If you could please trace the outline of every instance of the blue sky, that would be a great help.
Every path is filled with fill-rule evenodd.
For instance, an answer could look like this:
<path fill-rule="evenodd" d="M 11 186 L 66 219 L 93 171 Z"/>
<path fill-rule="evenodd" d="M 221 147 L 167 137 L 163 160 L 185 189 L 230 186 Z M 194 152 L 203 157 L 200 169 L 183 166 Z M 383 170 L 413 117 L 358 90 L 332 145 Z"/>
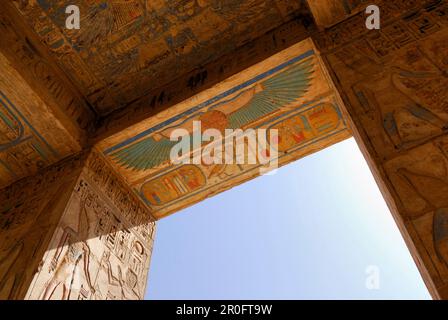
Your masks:
<path fill-rule="evenodd" d="M 146 299 L 430 299 L 428 292 L 359 149 L 354 139 L 350 139 L 281 168 L 274 175 L 262 176 L 159 221 L 147 288 Z M 379 290 L 366 289 L 366 269 L 373 265 L 379 272 Z"/>

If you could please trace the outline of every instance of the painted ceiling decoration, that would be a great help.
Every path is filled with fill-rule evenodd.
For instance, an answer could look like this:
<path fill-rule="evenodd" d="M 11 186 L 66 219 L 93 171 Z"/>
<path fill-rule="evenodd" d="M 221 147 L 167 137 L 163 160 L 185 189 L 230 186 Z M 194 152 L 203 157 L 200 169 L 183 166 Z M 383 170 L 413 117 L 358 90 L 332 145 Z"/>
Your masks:
<path fill-rule="evenodd" d="M 192 122 L 199 119 L 206 128 L 215 128 L 219 130 L 241 128 L 278 129 L 278 165 L 283 165 L 322 148 L 347 138 L 350 134 L 340 108 L 340 101 L 332 84 L 323 66 L 318 53 L 311 40 L 307 40 L 289 48 L 195 96 L 100 142 L 96 147 L 127 183 L 151 210 L 156 217 L 160 218 L 259 175 L 261 164 L 187 164 L 173 165 L 169 159 L 169 153 L 175 142 L 169 140 L 170 134 L 174 129 L 182 128 L 192 133 Z"/>
<path fill-rule="evenodd" d="M 26 83 L 16 70 L 12 68 L 7 59 L 0 53 L 0 182 L 0 189 L 24 177 L 34 174 L 40 169 L 50 165 L 80 150 L 79 144 L 67 131 L 44 102 L 40 98 Z"/>
<path fill-rule="evenodd" d="M 271 0 L 177 0 L 173 1 L 113 0 L 109 1 L 91 0 L 75 1 L 81 12 L 81 30 L 68 30 L 62 27 L 65 22 L 65 7 L 73 2 L 66 0 L 36 0 L 32 1 L 12 1 L 0 15 L 2 30 L 12 33 L 9 21 L 21 21 L 24 30 L 9 36 L 11 44 L 18 42 L 11 52 L 5 44 L 0 48 L 7 56 L 0 55 L 0 63 L 3 72 L 0 77 L 0 187 L 8 185 L 79 151 L 85 147 L 76 130 L 66 126 L 72 119 L 63 118 L 65 114 L 75 115 L 74 120 L 78 118 L 76 99 L 82 100 L 96 111 L 98 121 L 110 112 L 138 99 L 145 104 L 141 97 L 156 86 L 178 79 L 194 69 L 211 62 L 292 19 L 302 8 L 301 1 Z M 202 130 L 211 129 L 278 129 L 277 161 L 281 166 L 351 136 L 341 109 L 341 102 L 312 41 L 307 39 L 260 62 L 175 105 L 145 117 L 134 117 L 131 123 L 96 140 L 94 147 L 157 218 L 161 218 L 260 175 L 261 164 L 194 164 L 174 165 L 168 158 L 174 144 L 169 138 L 174 129 L 184 129 L 191 133 L 194 121 L 201 121 Z M 19 66 L 30 73 L 20 75 L 12 65 L 12 51 L 20 51 Z M 61 113 L 47 103 L 56 100 L 67 104 Z M 65 74 L 71 81 L 59 81 L 59 74 Z M 100 124 L 88 116 L 82 122 Z M 52 73 L 47 72 L 53 63 Z M 73 84 L 73 92 L 67 89 Z"/>
<path fill-rule="evenodd" d="M 12 103 L 4 93 L 0 89 L 0 187 L 9 184 L 7 183 L 33 172 L 28 172 L 26 167 L 20 164 L 23 162 L 27 162 L 29 166 L 34 166 L 36 169 L 41 168 L 55 160 L 59 155 L 21 113 L 19 109 Z"/>
<path fill-rule="evenodd" d="M 261 81 L 255 85 L 249 82 L 238 87 L 239 93 L 229 98 L 225 97 L 208 107 L 207 111 L 202 111 L 197 115 L 185 117 L 184 123 L 193 119 L 200 120 L 205 126 L 208 122 L 212 128 L 231 129 L 244 128 L 263 117 L 275 112 L 305 95 L 310 86 L 313 69 L 313 59 L 307 59 L 299 63 L 287 66 L 274 76 Z M 153 137 L 149 137 L 111 153 L 112 158 L 121 165 L 137 170 L 148 170 L 170 160 L 170 151 L 178 141 L 170 141 L 170 128 L 159 132 L 159 138 L 157 142 Z M 263 74 L 259 78 L 267 76 Z M 312 55 L 311 51 L 306 54 Z"/>
<path fill-rule="evenodd" d="M 17 1 L 15 5 L 27 22 L 49 49 L 56 61 L 101 116 L 128 104 L 153 89 L 174 80 L 181 75 L 214 60 L 238 47 L 295 17 L 304 5 L 299 1 L 277 0 L 85 0 L 39 0 L 35 1 Z M 65 29 L 65 7 L 73 4 L 79 5 L 81 16 L 81 27 L 78 31 Z"/>

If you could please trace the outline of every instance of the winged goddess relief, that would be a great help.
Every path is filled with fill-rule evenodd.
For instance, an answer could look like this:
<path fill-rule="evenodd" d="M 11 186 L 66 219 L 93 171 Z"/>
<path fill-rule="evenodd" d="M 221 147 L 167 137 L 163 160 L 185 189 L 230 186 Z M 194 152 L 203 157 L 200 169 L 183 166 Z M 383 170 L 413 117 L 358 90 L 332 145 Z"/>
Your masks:
<path fill-rule="evenodd" d="M 310 87 L 314 68 L 314 64 L 312 58 L 291 66 L 285 70 L 241 92 L 233 98 L 227 101 L 222 101 L 209 108 L 207 112 L 203 113 L 197 120 L 201 121 L 202 130 L 213 128 L 218 130 L 243 128 L 255 121 L 275 112 L 304 96 Z M 125 147 L 111 154 L 112 158 L 123 167 L 137 171 L 144 171 L 158 166 L 170 160 L 170 150 L 179 142 L 170 140 L 170 128 Z M 189 128 L 188 123 L 184 123 L 183 128 Z"/>

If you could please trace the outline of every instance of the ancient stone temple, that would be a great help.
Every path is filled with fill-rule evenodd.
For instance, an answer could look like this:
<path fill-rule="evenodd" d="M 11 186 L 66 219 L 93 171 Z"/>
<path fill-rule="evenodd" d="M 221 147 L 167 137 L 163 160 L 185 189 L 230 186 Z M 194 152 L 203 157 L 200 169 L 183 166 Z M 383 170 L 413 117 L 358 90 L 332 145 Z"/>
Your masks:
<path fill-rule="evenodd" d="M 0 299 L 142 299 L 145 292 L 157 220 L 260 175 L 266 167 L 261 158 L 274 159 L 280 167 L 354 135 L 361 149 L 430 292 L 435 299 L 448 299 L 448 0 L 440 0 L 96 0 L 4 0 L 0 5 Z M 258 162 L 208 163 L 204 161 L 172 162 L 171 153 L 176 144 L 170 137 L 180 130 L 186 134 L 195 134 L 195 123 L 201 123 L 200 134 L 212 129 L 227 142 L 227 129 L 276 131 L 276 136 L 265 136 L 267 149 L 255 150 L 245 139 L 243 159 L 253 152 L 258 153 Z M 194 145 L 187 157 L 203 152 L 216 142 L 216 138 Z M 65 9 L 74 4 L 79 12 L 79 28 L 67 26 L 67 20 L 77 12 Z M 375 11 L 379 13 L 380 28 L 370 28 L 367 21 Z M 224 153 L 233 159 L 235 149 L 226 147 Z"/>

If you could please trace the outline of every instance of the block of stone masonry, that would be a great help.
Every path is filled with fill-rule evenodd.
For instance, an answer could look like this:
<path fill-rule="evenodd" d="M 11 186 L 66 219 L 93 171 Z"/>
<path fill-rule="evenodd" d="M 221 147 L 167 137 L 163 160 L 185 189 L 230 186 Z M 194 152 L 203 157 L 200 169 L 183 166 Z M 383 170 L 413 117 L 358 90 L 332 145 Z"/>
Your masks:
<path fill-rule="evenodd" d="M 376 1 L 382 12 L 381 29 L 370 31 L 363 27 L 365 18 L 362 14 L 356 15 L 316 37 L 337 87 L 346 105 L 355 136 L 371 167 L 378 183 L 431 294 L 436 298 L 448 298 L 448 93 L 448 1 Z"/>
<path fill-rule="evenodd" d="M 18 17 L 11 6 L 13 1 L 1 1 L 0 6 L 0 148 L 0 189 L 5 187 L 22 178 L 35 174 L 41 169 L 57 162 L 64 158 L 81 151 L 86 145 L 88 128 L 94 123 L 93 114 L 86 104 L 84 99 L 68 80 L 70 74 L 66 74 L 60 70 L 55 62 L 48 54 L 48 50 L 28 27 L 24 26 L 23 18 Z"/>
<path fill-rule="evenodd" d="M 109 168 L 99 154 L 88 152 L 83 152 L 43 170 L 38 174 L 18 181 L 0 192 L 0 299 L 143 299 L 145 292 L 156 224 L 150 214 Z"/>
<path fill-rule="evenodd" d="M 326 28 L 329 28 L 355 14 L 363 10 L 370 4 L 374 1 L 364 0 L 307 0 L 308 4 L 311 11 L 314 19 L 318 28 L 322 30 Z"/>
<path fill-rule="evenodd" d="M 140 122 L 98 142 L 95 147 L 132 190 L 136 191 L 142 202 L 151 209 L 155 217 L 159 219 L 258 176 L 260 172 L 282 166 L 350 137 L 350 129 L 345 120 L 343 105 L 312 40 L 306 39 L 260 62 L 177 104 L 148 118 L 142 118 Z M 208 129 L 215 129 L 219 132 L 213 145 L 220 143 L 223 147 L 213 154 L 219 154 L 223 160 L 210 163 L 202 161 L 179 164 L 173 163 L 170 153 L 179 141 L 170 139 L 173 133 L 180 130 L 184 132 L 183 137 L 193 137 L 194 131 L 203 133 Z M 263 163 L 259 155 L 254 163 L 247 161 L 238 164 L 234 159 L 237 148 L 235 141 L 228 132 L 234 129 L 244 131 L 264 129 L 267 143 L 256 146 L 246 140 L 242 155 L 246 156 L 250 150 L 262 149 L 270 163 Z M 202 157 L 211 144 L 205 141 L 197 147 Z M 269 151 L 278 139 L 277 156 Z M 275 131 L 279 134 L 271 139 L 270 134 Z M 200 123 L 200 128 L 195 131 L 195 123 Z M 231 141 L 228 146 L 224 141 Z"/>

